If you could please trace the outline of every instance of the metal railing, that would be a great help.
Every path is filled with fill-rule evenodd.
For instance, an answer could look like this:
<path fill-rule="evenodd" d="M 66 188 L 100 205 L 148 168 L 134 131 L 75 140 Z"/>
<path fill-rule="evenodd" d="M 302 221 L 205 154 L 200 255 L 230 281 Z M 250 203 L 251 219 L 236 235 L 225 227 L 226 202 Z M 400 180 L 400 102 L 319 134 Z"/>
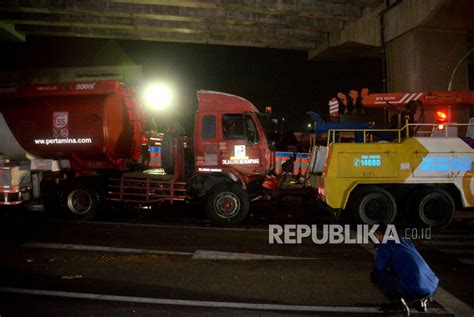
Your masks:
<path fill-rule="evenodd" d="M 147 177 L 147 178 L 140 179 L 122 176 L 121 178 L 113 178 L 109 179 L 108 191 L 106 199 L 111 201 L 137 203 L 147 204 L 156 203 L 167 201 L 171 202 L 178 201 L 184 201 L 186 197 L 186 183 L 184 182 L 167 181 L 155 180 Z"/>
<path fill-rule="evenodd" d="M 429 123 L 414 123 L 408 124 L 408 123 L 399 129 L 334 129 L 328 130 L 327 143 L 328 147 L 332 143 L 340 143 L 340 133 L 363 133 L 362 143 L 372 143 L 374 138 L 374 134 L 381 133 L 393 133 L 395 137 L 392 141 L 396 140 L 399 144 L 403 139 L 416 136 L 423 133 L 430 134 L 430 137 L 433 137 L 433 131 L 436 131 L 441 124 Z M 474 127 L 474 124 L 464 123 L 443 123 L 443 129 L 444 136 L 438 135 L 435 137 L 442 137 L 449 138 L 449 127 Z M 418 130 L 424 127 L 431 127 L 431 130 L 419 131 Z"/>

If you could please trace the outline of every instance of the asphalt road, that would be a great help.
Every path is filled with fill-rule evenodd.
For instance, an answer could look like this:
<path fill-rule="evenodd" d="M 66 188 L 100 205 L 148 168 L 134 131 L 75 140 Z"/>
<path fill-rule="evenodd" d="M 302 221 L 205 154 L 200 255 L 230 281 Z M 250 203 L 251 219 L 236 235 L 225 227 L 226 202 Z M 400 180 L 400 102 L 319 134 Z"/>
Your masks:
<path fill-rule="evenodd" d="M 325 224 L 332 220 L 323 212 L 316 213 L 309 207 L 293 201 L 278 208 L 271 205 L 257 205 L 246 224 L 238 228 L 217 228 L 207 221 L 200 211 L 192 207 L 165 207 L 152 211 L 143 211 L 140 215 L 127 213 L 107 214 L 92 222 L 83 222 L 37 217 L 26 224 L 2 221 L 2 258 L 0 262 L 0 316 L 188 316 L 201 315 L 230 316 L 383 315 L 378 306 L 387 301 L 368 280 L 373 264 L 373 245 L 315 244 L 308 240 L 298 245 L 268 245 L 268 224 L 277 223 Z M 474 298 L 473 250 L 474 242 L 474 212 L 460 212 L 452 226 L 441 232 L 433 233 L 432 239 L 415 241 L 420 250 L 440 278 L 442 289 L 435 297 L 436 302 L 431 304 L 428 315 L 445 316 L 460 315 L 473 316 Z"/>

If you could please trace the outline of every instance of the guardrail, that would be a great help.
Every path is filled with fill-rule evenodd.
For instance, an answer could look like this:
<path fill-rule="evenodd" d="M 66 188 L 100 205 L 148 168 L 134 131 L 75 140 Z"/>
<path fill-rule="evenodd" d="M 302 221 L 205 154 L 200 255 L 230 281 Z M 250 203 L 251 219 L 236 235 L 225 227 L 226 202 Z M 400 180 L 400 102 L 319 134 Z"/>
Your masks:
<path fill-rule="evenodd" d="M 402 128 L 398 129 L 334 129 L 328 130 L 328 134 L 327 141 L 328 146 L 332 143 L 341 143 L 338 133 L 348 132 L 359 133 L 363 133 L 362 143 L 372 143 L 374 136 L 378 133 L 393 133 L 395 137 L 396 142 L 400 143 L 403 139 L 415 136 L 418 132 L 418 129 L 424 127 L 431 127 L 431 130 L 423 131 L 420 132 L 430 133 L 432 138 L 433 132 L 442 124 L 428 123 L 414 123 L 410 124 L 406 123 Z M 474 129 L 474 124 L 464 123 L 443 123 L 443 135 L 438 135 L 435 137 L 443 137 L 447 138 L 451 136 L 449 136 L 449 127 L 473 127 Z M 437 130 L 441 132 L 441 129 Z"/>

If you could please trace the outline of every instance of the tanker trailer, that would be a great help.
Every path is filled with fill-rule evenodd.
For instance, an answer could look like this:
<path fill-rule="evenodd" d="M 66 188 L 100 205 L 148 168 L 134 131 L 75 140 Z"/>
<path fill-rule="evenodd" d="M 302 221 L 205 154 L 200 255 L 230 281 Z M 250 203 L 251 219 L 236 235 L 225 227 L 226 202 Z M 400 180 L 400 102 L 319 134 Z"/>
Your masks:
<path fill-rule="evenodd" d="M 204 200 L 208 217 L 218 224 L 239 224 L 248 215 L 250 202 L 267 197 L 266 172 L 271 168 L 271 155 L 263 129 L 257 117 L 258 110 L 249 101 L 237 96 L 211 91 L 199 91 L 194 138 L 194 146 L 190 146 L 188 138 L 177 131 L 170 130 L 163 134 L 153 134 L 145 128 L 147 121 L 133 89 L 125 88 L 115 81 L 47 84 L 18 87 L 0 88 L 1 133 L 11 140 L 0 144 L 0 166 L 9 172 L 8 177 L 0 177 L 1 184 L 11 192 L 3 191 L 3 204 L 26 203 L 31 207 L 40 206 L 53 210 L 61 209 L 72 218 L 86 220 L 93 218 L 102 205 L 113 204 L 148 207 L 154 204 L 190 200 Z"/>
<path fill-rule="evenodd" d="M 138 103 L 133 89 L 123 87 L 116 81 L 97 82 L 46 84 L 0 88 L 0 136 L 2 140 L 0 144 L 0 204 L 9 205 L 25 203 L 32 207 L 49 204 L 62 209 L 71 216 L 77 219 L 92 219 L 106 194 L 108 178 L 136 169 L 142 162 L 142 139 L 144 135 L 144 116 Z"/>

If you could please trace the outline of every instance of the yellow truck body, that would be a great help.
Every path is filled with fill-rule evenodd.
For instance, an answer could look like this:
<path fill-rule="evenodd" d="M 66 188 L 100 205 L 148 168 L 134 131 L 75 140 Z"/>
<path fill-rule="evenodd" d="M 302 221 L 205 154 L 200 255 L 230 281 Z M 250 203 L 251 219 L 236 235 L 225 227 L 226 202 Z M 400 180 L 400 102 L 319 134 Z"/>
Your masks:
<path fill-rule="evenodd" d="M 417 200 L 423 197 L 412 197 L 426 195 L 431 191 L 442 191 L 450 195 L 451 199 L 463 207 L 474 207 L 474 183 L 472 179 L 474 172 L 473 166 L 474 158 L 474 140 L 469 137 L 461 137 L 445 135 L 418 137 L 410 136 L 409 130 L 414 128 L 407 126 L 400 130 L 385 130 L 399 135 L 391 142 L 371 142 L 371 131 L 353 131 L 366 134 L 363 143 L 342 143 L 337 141 L 337 136 L 341 131 L 331 130 L 328 136 L 328 148 L 326 161 L 319 190 L 320 195 L 327 205 L 334 209 L 354 209 L 353 203 L 362 200 L 357 195 L 358 191 L 367 186 L 375 190 L 379 188 L 382 193 L 393 197 L 396 202 L 395 210 L 404 210 L 411 195 L 415 207 L 421 204 Z M 438 208 L 447 208 L 442 206 Z"/>

